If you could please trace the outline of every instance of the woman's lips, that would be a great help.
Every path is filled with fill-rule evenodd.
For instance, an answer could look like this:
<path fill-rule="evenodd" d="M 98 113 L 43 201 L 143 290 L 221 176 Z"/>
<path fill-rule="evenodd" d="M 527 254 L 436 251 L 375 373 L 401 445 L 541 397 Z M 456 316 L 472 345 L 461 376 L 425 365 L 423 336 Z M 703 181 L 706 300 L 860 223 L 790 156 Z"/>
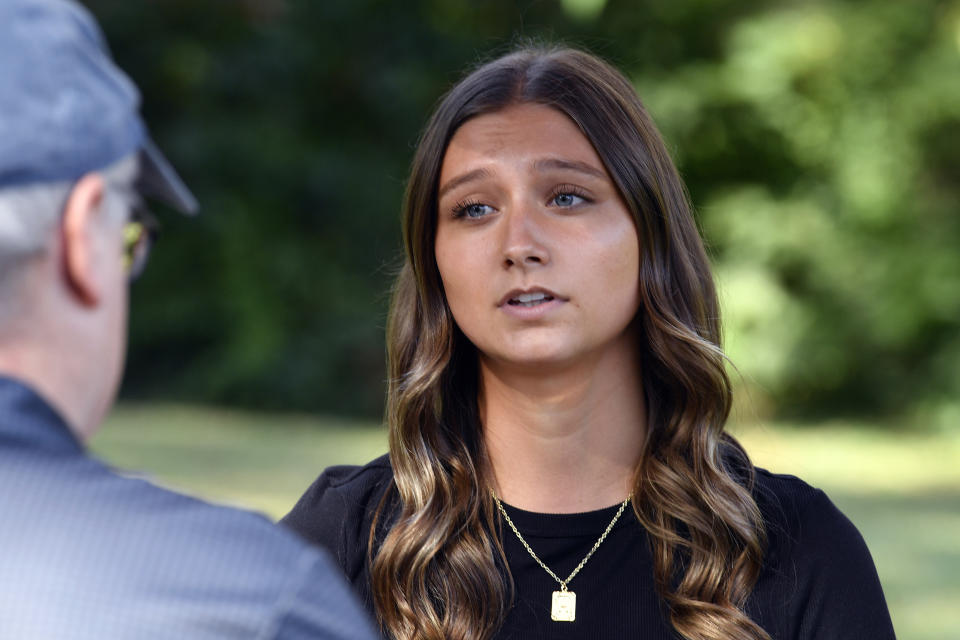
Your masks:
<path fill-rule="evenodd" d="M 554 296 L 541 292 L 535 292 L 537 293 L 521 294 L 510 299 L 507 304 L 514 306 L 531 307 L 554 300 Z"/>
<path fill-rule="evenodd" d="M 548 290 L 540 288 L 523 290 L 514 290 L 507 294 L 500 303 L 499 308 L 509 315 L 521 319 L 537 319 L 542 317 L 566 303 L 566 299 Z"/>
<path fill-rule="evenodd" d="M 512 290 L 502 297 L 498 304 L 499 307 L 508 306 L 534 307 L 555 300 L 565 301 L 562 297 L 550 290 L 539 287 L 532 287 L 525 289 L 516 289 Z"/>

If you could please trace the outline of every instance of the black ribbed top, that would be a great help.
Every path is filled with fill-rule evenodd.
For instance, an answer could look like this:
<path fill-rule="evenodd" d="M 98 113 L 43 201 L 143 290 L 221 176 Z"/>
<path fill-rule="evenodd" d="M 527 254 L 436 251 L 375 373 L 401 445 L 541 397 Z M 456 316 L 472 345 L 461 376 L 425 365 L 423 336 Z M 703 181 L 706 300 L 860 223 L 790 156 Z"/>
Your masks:
<path fill-rule="evenodd" d="M 747 613 L 776 640 L 893 640 L 894 633 L 874 564 L 859 532 L 822 492 L 791 476 L 775 475 L 758 468 L 755 495 L 767 528 L 768 543 L 763 572 L 746 606 Z M 554 622 L 550 615 L 552 594 L 560 585 L 535 562 L 505 522 L 502 526 L 503 543 L 514 587 L 514 600 L 496 640 L 585 640 L 612 639 L 675 640 L 679 637 L 670 625 L 668 612 L 655 591 L 651 551 L 647 534 L 628 506 L 602 545 L 567 587 L 577 595 L 575 622 Z M 367 562 L 367 542 L 373 514 L 392 480 L 392 471 L 385 456 L 362 467 L 333 467 L 323 472 L 282 522 L 310 541 L 330 549 L 368 608 L 372 608 Z M 591 512 L 571 514 L 545 514 L 526 511 L 504 504 L 508 514 L 537 555 L 561 578 L 566 578 L 588 552 L 614 516 L 619 505 Z"/>

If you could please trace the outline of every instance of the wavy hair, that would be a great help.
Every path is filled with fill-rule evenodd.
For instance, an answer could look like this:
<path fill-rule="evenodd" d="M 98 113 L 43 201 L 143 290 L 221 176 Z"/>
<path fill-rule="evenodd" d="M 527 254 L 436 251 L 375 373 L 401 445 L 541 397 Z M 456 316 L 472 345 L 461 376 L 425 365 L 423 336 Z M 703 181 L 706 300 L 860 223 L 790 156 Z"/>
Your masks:
<path fill-rule="evenodd" d="M 397 640 L 486 640 L 495 634 L 512 599 L 512 582 L 500 542 L 499 520 L 488 491 L 490 476 L 478 411 L 478 365 L 476 349 L 459 330 L 447 304 L 434 254 L 439 174 L 446 147 L 457 128 L 472 117 L 524 102 L 548 105 L 567 115 L 592 143 L 635 221 L 640 243 L 640 307 L 635 322 L 647 415 L 647 432 L 635 478 L 633 510 L 651 539 L 657 587 L 677 632 L 689 640 L 769 640 L 769 636 L 745 614 L 742 607 L 760 575 L 765 539 L 761 515 L 752 497 L 753 469 L 742 447 L 723 430 L 732 402 L 722 347 L 718 303 L 708 261 L 683 184 L 652 121 L 630 83 L 614 67 L 577 49 L 526 47 L 476 68 L 443 97 L 424 131 L 414 157 L 403 209 L 405 263 L 396 282 L 388 324 L 389 383 L 387 409 L 394 483 L 381 505 L 370 534 L 371 579 L 375 608 L 384 630 Z M 396 497 L 396 511 L 385 513 L 389 495 Z"/>

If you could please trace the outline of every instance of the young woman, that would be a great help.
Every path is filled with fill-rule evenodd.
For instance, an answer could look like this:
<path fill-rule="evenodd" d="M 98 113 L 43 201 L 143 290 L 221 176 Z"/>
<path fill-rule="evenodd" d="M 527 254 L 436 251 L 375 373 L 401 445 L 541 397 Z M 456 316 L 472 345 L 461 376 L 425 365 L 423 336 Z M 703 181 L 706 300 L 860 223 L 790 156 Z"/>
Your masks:
<path fill-rule="evenodd" d="M 331 551 L 391 639 L 404 640 L 571 638 L 885 640 L 894 636 L 876 572 L 860 534 L 823 494 L 795 478 L 756 470 L 724 427 L 731 403 L 714 283 L 682 183 L 656 129 L 630 84 L 621 74 L 590 54 L 568 49 L 522 50 L 483 65 L 456 85 L 440 104 L 427 127 L 414 158 L 404 211 L 406 263 L 397 282 L 388 326 L 390 454 L 365 466 L 326 469 L 283 522 Z"/>

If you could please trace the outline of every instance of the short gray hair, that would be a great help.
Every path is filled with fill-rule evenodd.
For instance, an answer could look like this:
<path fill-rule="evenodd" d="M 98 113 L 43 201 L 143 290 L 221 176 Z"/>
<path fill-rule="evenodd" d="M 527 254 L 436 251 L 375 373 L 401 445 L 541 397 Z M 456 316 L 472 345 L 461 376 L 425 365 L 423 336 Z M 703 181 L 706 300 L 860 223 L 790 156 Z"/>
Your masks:
<path fill-rule="evenodd" d="M 68 181 L 36 184 L 10 188 L 0 189 L 0 286 L 25 262 L 44 253 L 61 217 L 68 198 L 75 184 Z M 114 189 L 121 191 L 131 190 L 139 171 L 139 158 L 137 153 L 133 153 L 99 171 L 108 187 L 108 192 Z M 110 216 L 118 218 L 123 215 L 125 208 L 112 205 L 106 207 Z M 108 194 L 105 199 L 108 203 L 116 201 Z"/>
<path fill-rule="evenodd" d="M 0 299 L 4 300 L 0 308 L 0 333 L 15 329 L 11 323 L 17 324 L 29 303 L 28 299 L 30 264 L 43 257 L 50 247 L 52 238 L 58 229 L 62 214 L 75 182 L 52 182 L 0 190 Z M 133 153 L 97 172 L 103 177 L 106 187 L 102 211 L 113 223 L 122 224 L 128 214 L 129 206 L 122 194 L 132 191 L 139 172 L 139 153 Z"/>

